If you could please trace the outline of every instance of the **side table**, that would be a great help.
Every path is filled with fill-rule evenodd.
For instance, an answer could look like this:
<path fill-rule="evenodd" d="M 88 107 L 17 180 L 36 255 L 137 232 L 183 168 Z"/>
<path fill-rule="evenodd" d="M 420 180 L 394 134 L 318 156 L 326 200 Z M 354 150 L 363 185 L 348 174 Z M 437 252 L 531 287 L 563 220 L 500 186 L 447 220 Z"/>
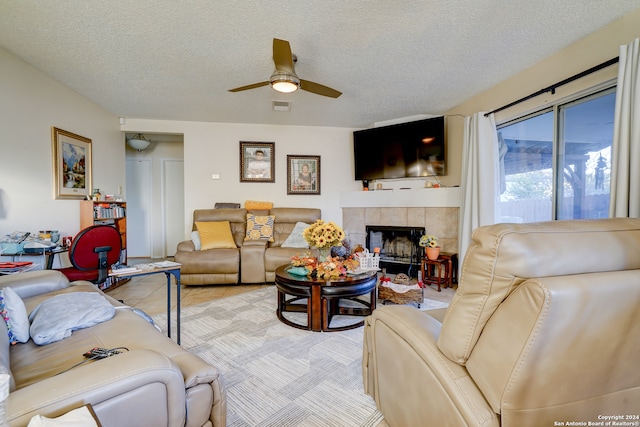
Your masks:
<path fill-rule="evenodd" d="M 447 284 L 450 279 L 447 269 L 450 260 L 447 260 L 440 257 L 435 260 L 430 260 L 425 257 L 423 257 L 421 264 L 422 282 L 428 285 L 437 284 L 439 293 L 441 290 L 441 285 L 444 285 L 445 288 L 449 286 Z"/>
<path fill-rule="evenodd" d="M 181 339 L 180 333 L 181 289 L 180 275 L 181 271 L 181 264 L 167 261 L 166 263 L 158 262 L 154 268 L 142 270 L 122 272 L 118 273 L 118 270 L 110 271 L 109 276 L 121 278 L 131 278 L 153 274 L 164 273 L 167 279 L 167 333 L 169 338 L 171 338 L 171 275 L 175 279 L 177 290 L 176 313 L 177 344 L 180 345 Z"/>
<path fill-rule="evenodd" d="M 439 256 L 437 260 L 429 260 L 424 256 L 421 263 L 421 268 L 423 283 L 430 284 L 438 284 L 438 291 L 441 291 L 441 284 L 446 288 L 458 283 L 457 271 L 458 267 L 458 253 L 440 252 Z M 444 275 L 442 270 L 444 267 Z M 432 269 L 434 272 L 432 275 Z"/>
<path fill-rule="evenodd" d="M 12 261 L 16 261 L 16 256 L 20 260 L 24 256 L 42 256 L 44 261 L 43 269 L 51 270 L 53 268 L 54 256 L 68 251 L 70 249 L 67 247 L 61 247 L 59 246 L 54 249 L 48 250 L 43 249 L 42 251 L 34 252 L 26 252 L 23 250 L 18 252 L 12 253 L 2 253 L 2 256 L 12 257 Z"/>
<path fill-rule="evenodd" d="M 439 258 L 441 258 L 449 261 L 447 266 L 448 270 L 449 286 L 453 284 L 458 284 L 458 254 L 450 252 L 442 252 L 441 250 Z"/>

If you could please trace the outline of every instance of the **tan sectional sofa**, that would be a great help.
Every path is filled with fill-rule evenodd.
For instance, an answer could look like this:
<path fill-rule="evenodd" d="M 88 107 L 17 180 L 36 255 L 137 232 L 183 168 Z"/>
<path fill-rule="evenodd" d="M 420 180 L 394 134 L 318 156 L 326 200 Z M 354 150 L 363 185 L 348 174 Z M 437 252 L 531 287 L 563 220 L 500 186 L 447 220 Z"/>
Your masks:
<path fill-rule="evenodd" d="M 103 426 L 132 426 L 177 427 L 181 426 L 222 427 L 226 425 L 226 393 L 220 372 L 213 366 L 182 348 L 158 330 L 142 316 L 102 292 L 89 282 L 79 281 L 70 284 L 65 276 L 57 271 L 45 270 L 0 277 L 0 288 L 12 288 L 24 303 L 28 315 L 40 303 L 54 299 L 68 301 L 67 296 L 85 294 L 99 299 L 115 313 L 110 319 L 86 328 L 75 330 L 67 338 L 44 345 L 36 345 L 32 339 L 13 345 L 9 343 L 7 324 L 0 319 L 0 362 L 11 375 L 7 422 L 12 427 L 25 426 L 33 416 L 38 415 L 53 418 L 90 403 Z M 94 347 L 114 348 L 125 347 L 129 350 L 104 359 L 85 362 L 83 354 Z M 47 317 L 46 322 L 52 326 L 57 322 L 56 317 Z"/>
<path fill-rule="evenodd" d="M 607 425 L 606 420 L 625 421 L 624 416 L 637 417 L 640 403 L 640 376 L 637 371 L 640 349 L 640 219 L 616 219 L 561 221 L 526 224 L 501 224 L 477 228 L 462 265 L 462 273 L 457 292 L 445 313 L 426 313 L 407 306 L 387 306 L 376 309 L 366 321 L 364 331 L 363 373 L 366 392 L 373 398 L 390 426 L 490 426 L 529 427 L 564 425 Z"/>
<path fill-rule="evenodd" d="M 221 209 L 211 209 L 195 210 L 193 216 L 193 230 L 196 231 L 196 222 L 229 221 L 236 248 L 222 248 L 197 250 L 192 239 L 178 243 L 175 260 L 182 264 L 181 273 L 181 283 L 187 285 L 258 283 L 274 282 L 276 268 L 289 262 L 291 256 L 302 253 L 306 249 L 282 247 L 283 242 L 287 239 L 298 222 L 310 224 L 321 218 L 321 210 L 313 208 L 272 208 L 268 210 L 253 210 L 225 208 Z M 271 215 L 275 216 L 273 228 L 273 243 L 266 240 L 245 240 L 248 213 L 259 215 Z"/>

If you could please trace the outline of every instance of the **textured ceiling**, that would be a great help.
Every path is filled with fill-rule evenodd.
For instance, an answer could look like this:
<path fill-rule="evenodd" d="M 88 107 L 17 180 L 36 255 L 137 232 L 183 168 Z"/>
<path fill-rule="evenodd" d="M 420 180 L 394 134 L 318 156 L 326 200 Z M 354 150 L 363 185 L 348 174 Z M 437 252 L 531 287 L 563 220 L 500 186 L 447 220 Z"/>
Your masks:
<path fill-rule="evenodd" d="M 376 122 L 423 114 L 440 114 L 516 73 L 536 63 L 640 6 L 640 0 L 448 0 L 360 1 L 326 0 L 268 1 L 259 0 L 227 1 L 213 0 L 80 0 L 0 0 L 0 45 L 32 65 L 120 117 L 173 120 L 351 127 L 366 127 Z M 344 92 L 337 100 L 300 91 L 285 96 L 267 87 L 231 94 L 227 89 L 267 80 L 272 72 L 272 38 L 287 39 L 298 58 L 295 70 L 301 78 L 323 84 Z M 272 100 L 292 101 L 291 112 L 272 112 Z"/>

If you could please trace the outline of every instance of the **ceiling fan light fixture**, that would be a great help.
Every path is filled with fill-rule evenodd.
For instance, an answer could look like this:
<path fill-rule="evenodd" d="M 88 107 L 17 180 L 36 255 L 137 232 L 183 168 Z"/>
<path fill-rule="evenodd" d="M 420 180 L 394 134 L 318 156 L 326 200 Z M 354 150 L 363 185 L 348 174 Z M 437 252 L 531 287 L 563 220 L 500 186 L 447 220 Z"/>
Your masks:
<path fill-rule="evenodd" d="M 148 138 L 143 135 L 139 133 L 134 136 L 134 137 L 127 139 L 127 142 L 130 147 L 138 151 L 138 152 L 142 151 L 146 149 L 150 146 L 151 142 Z"/>
<path fill-rule="evenodd" d="M 273 89 L 279 92 L 284 93 L 290 93 L 295 91 L 299 88 L 300 84 L 300 79 L 294 74 L 285 72 L 281 72 L 275 71 L 270 78 L 270 83 Z"/>

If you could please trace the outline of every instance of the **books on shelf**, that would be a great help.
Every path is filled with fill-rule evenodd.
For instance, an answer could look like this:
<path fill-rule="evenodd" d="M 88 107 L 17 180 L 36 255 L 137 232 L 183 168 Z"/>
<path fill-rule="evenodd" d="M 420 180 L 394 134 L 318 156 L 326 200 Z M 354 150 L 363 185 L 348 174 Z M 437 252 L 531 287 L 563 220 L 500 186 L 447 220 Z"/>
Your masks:
<path fill-rule="evenodd" d="M 98 285 L 98 288 L 104 291 L 107 291 L 118 286 L 122 283 L 126 283 L 129 279 L 127 278 L 123 275 L 120 276 L 116 275 L 109 275 L 105 281 L 101 284 Z"/>
<path fill-rule="evenodd" d="M 102 203 L 94 205 L 94 219 L 117 218 L 125 218 L 125 208 L 121 204 L 113 203 Z"/>

